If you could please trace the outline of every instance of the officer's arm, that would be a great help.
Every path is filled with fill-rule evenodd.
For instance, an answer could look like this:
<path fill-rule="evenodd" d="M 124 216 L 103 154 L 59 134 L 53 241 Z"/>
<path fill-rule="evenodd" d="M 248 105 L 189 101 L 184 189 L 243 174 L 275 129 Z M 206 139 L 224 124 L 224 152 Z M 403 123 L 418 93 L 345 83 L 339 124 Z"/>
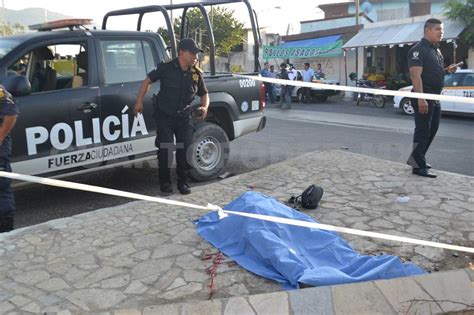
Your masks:
<path fill-rule="evenodd" d="M 207 93 L 200 97 L 201 101 L 201 105 L 200 109 L 202 114 L 198 117 L 202 120 L 203 120 L 207 117 L 208 109 L 210 101 L 209 99 L 209 95 Z"/>
<path fill-rule="evenodd" d="M 0 143 L 3 143 L 4 140 L 11 131 L 16 123 L 17 117 L 16 115 L 7 115 L 9 116 L 4 116 L 3 122 L 0 128 Z"/>
<path fill-rule="evenodd" d="M 421 76 L 423 69 L 423 67 L 415 66 L 409 67 L 410 77 L 413 84 L 413 88 L 414 92 L 421 93 L 423 93 L 423 85 Z"/>
<path fill-rule="evenodd" d="M 423 69 L 423 67 L 417 66 L 413 66 L 409 68 L 410 73 L 410 77 L 413 84 L 413 88 L 414 92 L 423 93 L 423 85 L 421 76 Z M 419 98 L 417 104 L 418 102 L 418 109 L 419 113 L 423 114 L 427 114 L 428 112 L 428 104 L 426 100 L 424 99 Z"/>
<path fill-rule="evenodd" d="M 148 76 L 147 76 L 145 80 L 143 82 L 140 88 L 138 96 L 136 100 L 133 112 L 135 116 L 139 113 L 142 113 L 143 109 L 143 104 L 144 98 L 148 91 L 152 82 Z"/>

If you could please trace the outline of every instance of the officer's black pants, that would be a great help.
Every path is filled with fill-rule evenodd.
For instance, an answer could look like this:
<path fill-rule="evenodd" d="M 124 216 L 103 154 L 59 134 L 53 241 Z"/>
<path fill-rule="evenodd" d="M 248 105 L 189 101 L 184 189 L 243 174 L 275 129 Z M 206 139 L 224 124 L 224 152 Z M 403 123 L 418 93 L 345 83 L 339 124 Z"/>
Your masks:
<path fill-rule="evenodd" d="M 415 120 L 415 128 L 413 142 L 413 151 L 407 163 L 416 168 L 426 168 L 426 160 L 425 156 L 438 130 L 441 114 L 441 109 L 439 103 L 431 100 L 427 100 L 428 104 L 428 114 L 423 114 L 419 113 L 417 99 L 412 99 L 411 102 L 415 112 L 414 116 Z"/>
<path fill-rule="evenodd" d="M 0 177 L 0 221 L 3 221 L 5 219 L 13 219 L 15 210 L 15 205 L 13 193 L 11 187 L 11 179 Z M 10 160 L 11 154 L 11 137 L 8 135 L 0 146 L 0 170 L 2 171 L 11 172 Z"/>
<path fill-rule="evenodd" d="M 158 148 L 158 153 L 159 179 L 160 183 L 170 183 L 170 170 L 173 159 L 173 153 L 176 148 L 176 170 L 178 181 L 178 183 L 186 183 L 187 178 L 190 167 L 187 158 L 187 152 L 192 142 L 194 130 L 191 119 L 189 118 L 180 118 L 167 115 L 161 112 L 157 112 L 155 118 L 157 126 L 157 134 L 155 144 Z M 176 139 L 176 147 L 174 143 L 174 136 Z"/>

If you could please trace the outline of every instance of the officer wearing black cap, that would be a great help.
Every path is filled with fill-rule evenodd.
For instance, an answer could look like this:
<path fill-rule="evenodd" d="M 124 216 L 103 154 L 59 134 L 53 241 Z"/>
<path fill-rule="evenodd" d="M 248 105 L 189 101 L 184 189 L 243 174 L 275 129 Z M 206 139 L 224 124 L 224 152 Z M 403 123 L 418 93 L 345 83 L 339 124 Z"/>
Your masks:
<path fill-rule="evenodd" d="M 172 161 L 174 145 L 174 135 L 176 139 L 177 187 L 181 194 L 189 194 L 191 191 L 187 183 L 187 179 L 190 166 L 187 160 L 186 152 L 192 141 L 194 131 L 189 106 L 197 94 L 202 101 L 196 112 L 200 114 L 197 119 L 204 120 L 207 115 L 209 103 L 208 92 L 203 77 L 202 72 L 196 65 L 198 54 L 203 52 L 192 39 L 185 38 L 181 40 L 178 46 L 178 57 L 168 62 L 163 62 L 157 65 L 156 69 L 152 70 L 142 84 L 134 108 L 134 114 L 137 115 L 143 111 L 143 99 L 149 88 L 150 84 L 160 80 L 160 91 L 155 99 L 155 118 L 157 126 L 157 134 L 155 144 L 159 149 L 158 156 L 160 190 L 165 193 L 172 193 L 170 177 L 170 168 Z"/>
<path fill-rule="evenodd" d="M 16 122 L 19 111 L 13 100 L 12 95 L 7 91 L 3 85 L 0 85 L 0 171 L 11 172 L 10 160 L 11 154 L 11 147 L 12 141 L 10 135 L 9 135 Z M 10 186 L 11 180 L 4 177 L 0 177 L 0 233 L 13 230 L 14 226 L 14 219 L 15 205 L 13 193 Z"/>

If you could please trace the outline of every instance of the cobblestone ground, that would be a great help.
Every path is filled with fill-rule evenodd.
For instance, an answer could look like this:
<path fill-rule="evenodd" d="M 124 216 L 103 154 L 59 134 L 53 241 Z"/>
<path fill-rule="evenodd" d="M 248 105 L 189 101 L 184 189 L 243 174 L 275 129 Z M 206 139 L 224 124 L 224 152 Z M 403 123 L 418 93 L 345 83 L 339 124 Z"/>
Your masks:
<path fill-rule="evenodd" d="M 216 250 L 196 234 L 193 222 L 205 212 L 139 201 L 135 201 L 121 206 L 99 210 L 19 230 L 0 236 L 0 313 L 17 312 L 56 312 L 62 310 L 77 312 L 96 312 L 114 309 L 142 309 L 147 306 L 213 298 L 224 298 L 260 293 L 280 291 L 280 285 L 246 272 L 227 258 L 221 261 Z M 441 172 L 436 180 L 412 176 L 407 166 L 341 151 L 326 151 L 312 153 L 247 174 L 234 177 L 206 186 L 196 187 L 191 195 L 185 197 L 174 195 L 173 199 L 204 205 L 208 202 L 223 206 L 247 190 L 254 189 L 283 201 L 293 194 L 298 194 L 311 183 L 316 183 L 326 190 L 319 209 L 306 212 L 323 223 L 472 247 L 474 240 L 474 178 Z M 357 250 L 369 254 L 390 253 L 411 261 L 430 271 L 462 268 L 474 261 L 474 255 L 348 235 L 342 235 Z M 398 196 L 409 196 L 409 202 L 397 202 Z M 217 271 L 214 278 L 207 272 L 214 267 Z"/>

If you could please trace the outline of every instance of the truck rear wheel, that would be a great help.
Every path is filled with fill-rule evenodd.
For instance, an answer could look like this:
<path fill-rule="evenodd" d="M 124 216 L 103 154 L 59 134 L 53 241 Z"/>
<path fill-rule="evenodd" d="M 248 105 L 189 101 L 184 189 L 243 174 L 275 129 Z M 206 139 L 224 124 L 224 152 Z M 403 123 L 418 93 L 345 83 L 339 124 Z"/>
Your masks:
<path fill-rule="evenodd" d="M 199 125 L 195 133 L 194 132 L 193 142 L 189 151 L 190 154 L 189 159 L 192 169 L 190 172 L 190 176 L 197 181 L 206 181 L 217 177 L 223 169 L 228 159 L 230 150 L 229 141 L 225 131 L 218 125 L 211 123 L 204 123 Z"/>

